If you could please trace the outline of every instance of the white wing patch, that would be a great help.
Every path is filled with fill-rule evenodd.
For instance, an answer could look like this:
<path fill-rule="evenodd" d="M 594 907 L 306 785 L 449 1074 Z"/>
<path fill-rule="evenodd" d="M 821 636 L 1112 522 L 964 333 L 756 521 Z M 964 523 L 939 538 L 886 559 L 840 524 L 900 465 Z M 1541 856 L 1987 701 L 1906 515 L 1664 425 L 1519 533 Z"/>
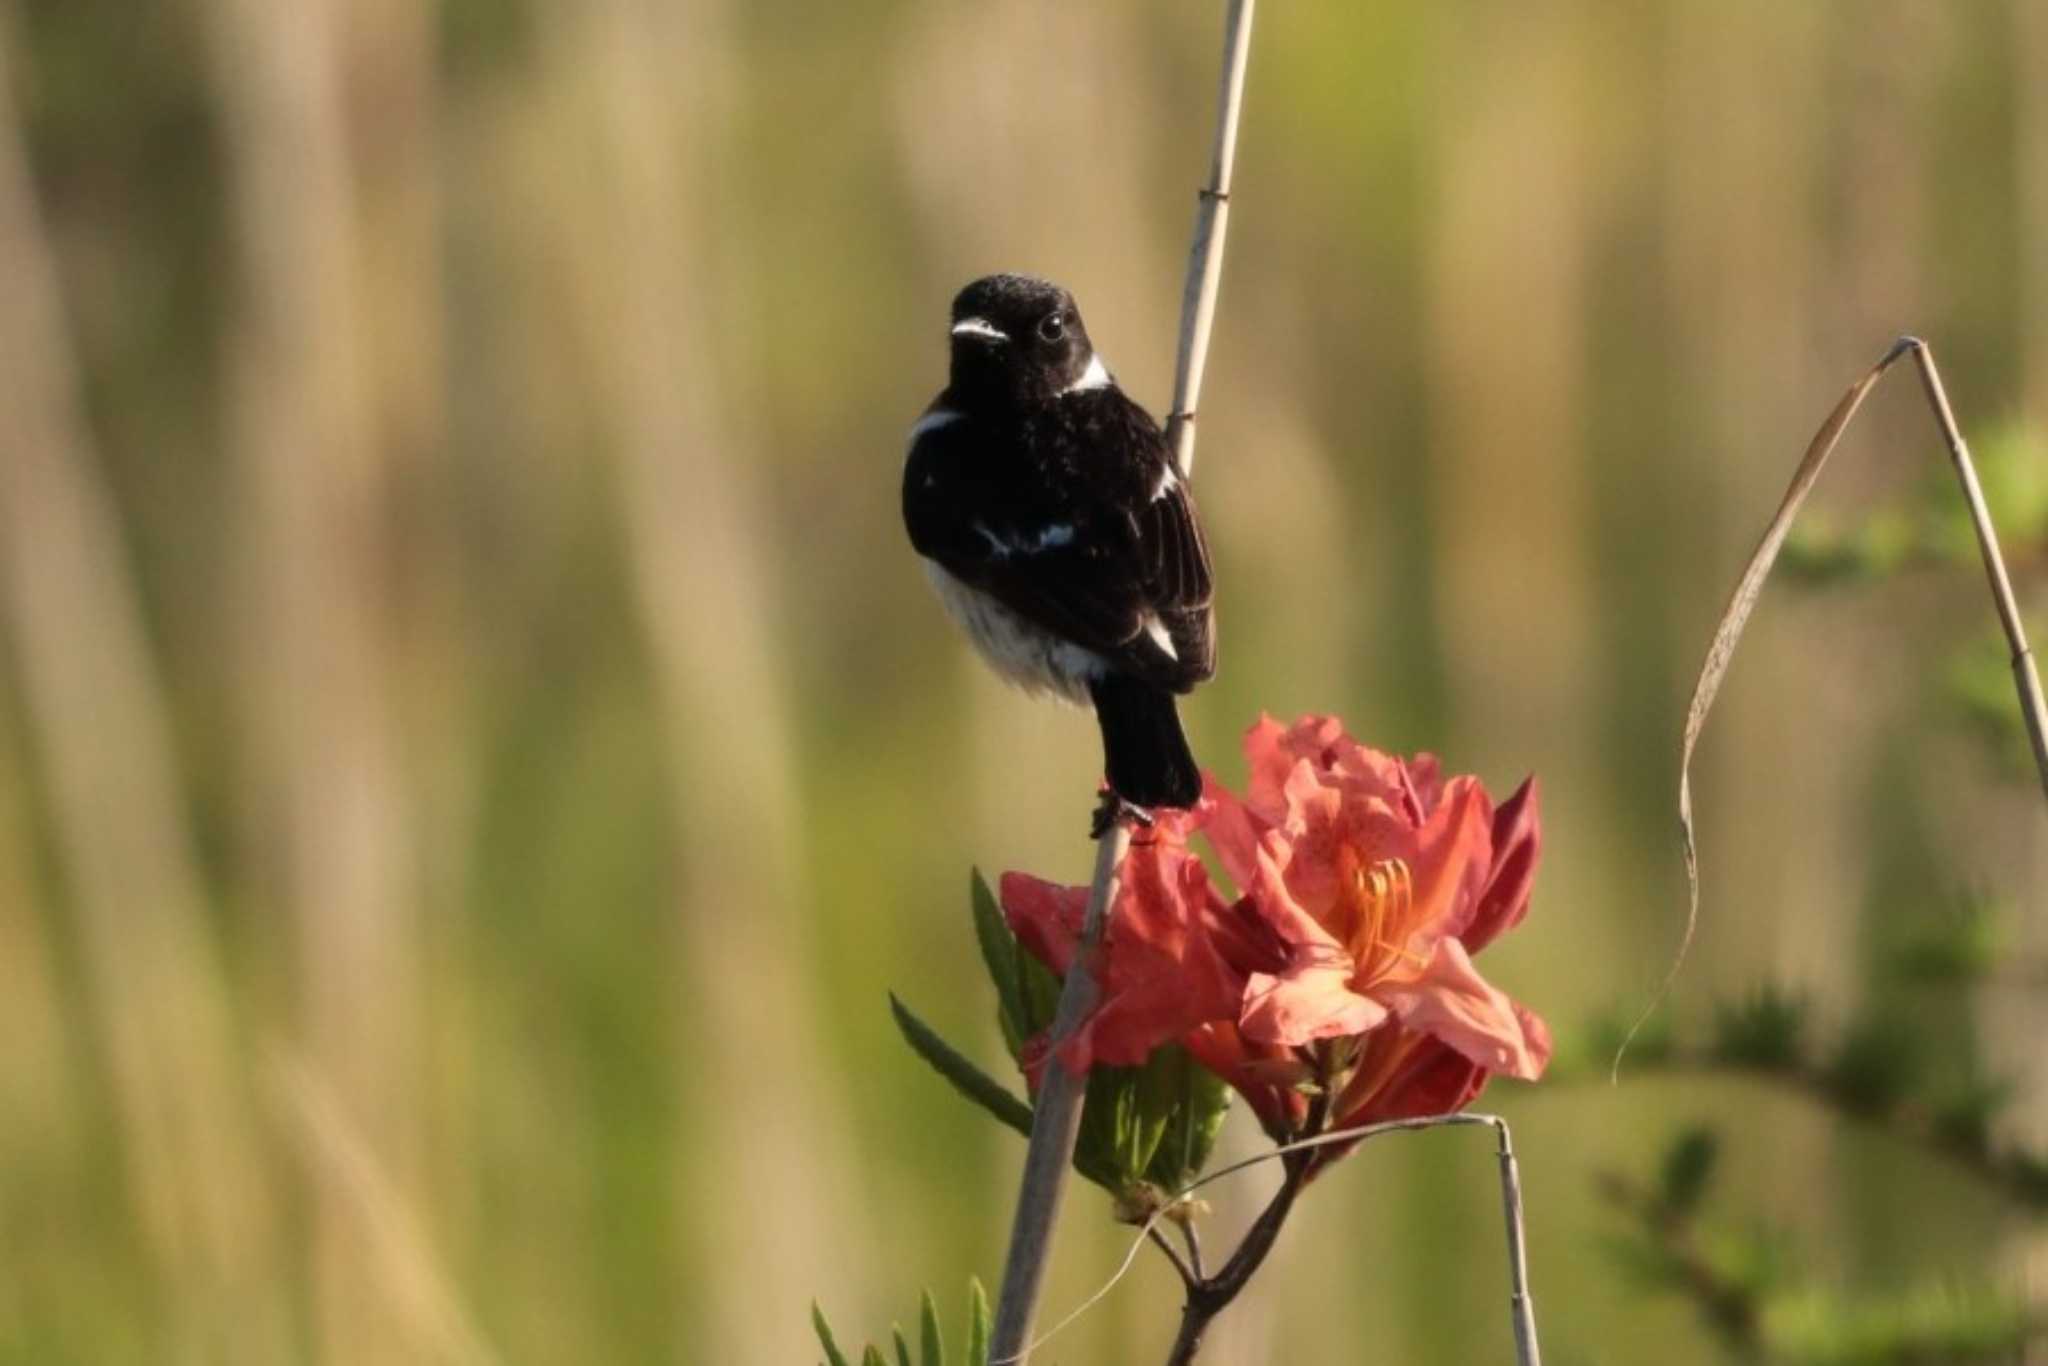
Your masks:
<path fill-rule="evenodd" d="M 1178 660 L 1178 655 L 1169 633 L 1160 617 L 1156 614 L 1147 614 L 1143 621 L 1142 632 L 1164 653 L 1170 658 Z"/>
<path fill-rule="evenodd" d="M 978 521 L 972 524 L 974 530 L 988 542 L 992 556 L 999 560 L 1006 559 L 1013 553 L 1013 543 L 998 535 L 985 524 Z"/>
<path fill-rule="evenodd" d="M 1064 389 L 1060 391 L 1062 395 L 1107 387 L 1113 383 L 1113 378 L 1099 355 L 1091 353 L 1090 361 L 1082 375 Z"/>
<path fill-rule="evenodd" d="M 973 529 L 987 542 L 994 558 L 1001 560 L 1016 554 L 1033 554 L 1069 545 L 1076 535 L 1074 525 L 1061 523 L 1051 524 L 1040 529 L 1035 535 L 1010 538 L 1000 535 L 984 523 L 977 521 L 972 524 Z"/>

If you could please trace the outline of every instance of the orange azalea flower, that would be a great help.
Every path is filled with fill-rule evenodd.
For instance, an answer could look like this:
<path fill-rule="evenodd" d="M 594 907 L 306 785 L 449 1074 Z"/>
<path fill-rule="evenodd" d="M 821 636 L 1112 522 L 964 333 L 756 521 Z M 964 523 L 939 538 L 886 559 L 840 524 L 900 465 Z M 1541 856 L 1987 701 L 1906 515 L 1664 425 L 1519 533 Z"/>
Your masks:
<path fill-rule="evenodd" d="M 1429 1036 L 1390 1022 L 1358 1038 L 1332 1080 L 1334 1095 L 1326 1117 L 1325 1129 L 1350 1129 L 1385 1121 L 1448 1113 L 1463 1109 L 1482 1091 L 1490 1074 L 1455 1050 Z M 1328 1062 L 1313 1052 L 1251 1042 L 1231 1023 L 1206 1025 L 1183 1039 L 1191 1054 L 1243 1096 L 1267 1133 L 1282 1143 L 1300 1134 L 1310 1111 L 1306 1087 L 1317 1080 L 1318 1065 Z M 1349 1145 L 1332 1145 L 1316 1150 L 1310 1165 L 1318 1169 L 1347 1151 Z"/>
<path fill-rule="evenodd" d="M 1234 909 L 1256 923 L 1230 941 L 1232 963 L 1248 976 L 1238 1028 L 1252 1042 L 1289 1046 L 1364 1034 L 1393 1019 L 1458 1051 L 1484 1070 L 1533 1080 L 1547 1063 L 1551 1044 L 1542 1022 L 1480 977 L 1469 955 L 1525 915 L 1539 840 L 1533 779 L 1496 812 L 1476 778 L 1442 779 L 1433 756 L 1405 762 L 1352 741 L 1334 718 L 1308 717 L 1287 730 L 1264 716 L 1245 738 L 1252 778 L 1244 801 L 1209 781 L 1204 803 L 1205 832 L 1223 867 L 1246 893 Z"/>
<path fill-rule="evenodd" d="M 1270 1134 L 1298 1134 L 1308 1115 L 1308 1090 L 1323 1089 L 1325 1124 L 1340 1127 L 1455 1110 L 1470 1102 L 1494 1072 L 1533 1080 L 1547 1063 L 1552 1044 L 1543 1022 L 1479 976 L 1470 957 L 1525 916 L 1541 841 L 1533 779 L 1496 809 L 1474 777 L 1443 778 L 1432 756 L 1405 761 L 1358 744 L 1334 718 L 1309 717 L 1286 729 L 1265 716 L 1245 737 L 1251 778 L 1243 800 L 1210 781 L 1197 811 L 1164 815 L 1150 840 L 1130 852 L 1099 970 L 1103 1002 L 1061 1052 L 1067 1067 L 1140 1062 L 1159 1044 L 1176 1038 L 1245 1097 Z M 1012 873 L 1002 880 L 1002 902 L 1022 944 L 1057 971 L 1066 971 L 1088 893 Z M 1243 895 L 1226 903 L 1186 843 L 1200 829 Z"/>
<path fill-rule="evenodd" d="M 1095 969 L 1100 995 L 1097 1007 L 1061 1048 L 1061 1062 L 1078 1076 L 1094 1065 L 1141 1065 L 1157 1047 L 1206 1021 L 1234 1016 L 1244 982 L 1219 956 L 1204 921 L 1224 907 L 1202 863 L 1186 847 L 1191 813 L 1161 811 L 1151 838 L 1133 844 L 1122 865 L 1118 891 Z M 1087 887 L 1066 887 L 1014 872 L 1000 879 L 1000 901 L 1023 947 L 1056 972 L 1065 975 L 1078 942 L 1089 894 Z"/>

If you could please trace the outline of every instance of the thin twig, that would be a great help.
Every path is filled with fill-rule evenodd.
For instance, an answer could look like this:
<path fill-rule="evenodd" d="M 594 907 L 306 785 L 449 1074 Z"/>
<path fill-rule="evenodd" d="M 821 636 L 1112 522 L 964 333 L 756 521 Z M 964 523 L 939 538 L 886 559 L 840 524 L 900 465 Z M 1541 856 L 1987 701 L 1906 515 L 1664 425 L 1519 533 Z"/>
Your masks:
<path fill-rule="evenodd" d="M 1048 1057 L 1036 1102 L 991 1346 L 991 1363 L 1023 1362 L 1028 1359 L 1030 1333 L 1049 1257 L 1052 1235 L 1068 1180 L 1079 1128 L 1087 1077 L 1073 1075 L 1059 1059 L 1058 1048 L 1097 1003 L 1098 986 L 1093 975 L 1093 961 L 1104 932 L 1121 864 L 1130 842 L 1130 826 L 1120 817 L 1099 840 L 1095 869 L 1080 940 L 1066 976 L 1051 1032 Z"/>
<path fill-rule="evenodd" d="M 1265 1162 L 1285 1159 L 1292 1154 L 1339 1144 L 1363 1143 L 1386 1134 L 1444 1127 L 1489 1126 L 1498 1133 L 1503 1205 L 1510 1232 L 1510 1290 L 1515 1322 L 1518 1366 L 1540 1366 L 1525 1255 L 1525 1222 L 1508 1125 L 1504 1119 L 1494 1114 L 1465 1112 L 1387 1121 L 1329 1132 L 1285 1144 L 1229 1164 L 1206 1175 L 1168 1196 L 1140 1228 L 1119 1265 L 1106 1282 L 1051 1328 L 1026 1346 L 1034 1351 L 1084 1315 L 1111 1292 L 1133 1266 L 1152 1229 L 1171 1209 L 1203 1188 Z M 989 1366 L 1005 1366 L 1010 1358 L 992 1354 Z"/>
<path fill-rule="evenodd" d="M 1901 338 L 1899 345 L 1911 350 L 1928 398 L 1949 449 L 1977 537 L 1991 591 L 2010 650 L 2010 662 L 2044 795 L 2048 795 L 2048 703 L 2044 703 L 2042 686 L 2025 633 L 1989 511 L 1964 440 L 1927 344 L 1917 337 Z"/>
<path fill-rule="evenodd" d="M 1165 434 L 1182 477 L 1192 474 L 1196 414 L 1220 285 L 1238 126 L 1248 60 L 1255 0 L 1231 0 L 1225 23 L 1226 31 L 1214 150 L 1208 184 L 1201 190 L 1185 285 L 1173 404 Z"/>
<path fill-rule="evenodd" d="M 2048 712 L 1992 523 L 1968 453 L 1925 341 L 1907 334 L 1896 340 L 1882 357 L 1845 392 L 1809 444 L 1780 503 L 1728 600 L 1697 677 L 1682 736 L 1678 806 L 1688 887 L 1688 910 L 1680 944 L 1668 971 L 1646 1007 L 1628 1029 L 1614 1059 L 1609 1079 L 1617 1080 L 1621 1058 L 1643 1026 L 1667 996 L 1693 940 L 1699 919 L 1700 889 L 1690 775 L 1694 752 L 1750 615 L 1802 505 L 1869 391 L 1895 362 L 1911 353 L 1946 441 L 1973 521 L 1994 601 L 2009 644 L 2020 709 L 2026 721 L 2044 793 L 2048 797 Z"/>
<path fill-rule="evenodd" d="M 1820 1067 L 1806 1061 L 1776 1065 L 1729 1060 L 1701 1049 L 1677 1049 L 1637 1064 L 1637 1070 L 1679 1076 L 1717 1076 L 1766 1084 L 1825 1107 L 1847 1121 L 1955 1164 L 1957 1168 L 2038 1217 L 2048 1206 L 2048 1159 L 2022 1147 L 1996 1147 L 1945 1128 L 1938 1112 L 1924 1104 L 1901 1101 L 1886 1107 L 1858 1103 Z M 1568 1076 L 1547 1079 L 1550 1086 L 1572 1086 L 1576 1079 Z"/>
<path fill-rule="evenodd" d="M 1188 1260 L 1197 1278 L 1206 1278 L 1202 1243 L 1197 1226 L 1192 1216 L 1176 1220 L 1187 1248 Z"/>
<path fill-rule="evenodd" d="M 1496 1124 L 1500 1178 L 1511 1285 L 1511 1312 L 1518 1366 L 1540 1366 L 1541 1358 L 1535 1323 L 1533 1299 L 1529 1292 L 1526 1253 L 1526 1235 L 1518 1166 L 1508 1127 L 1503 1120 Z"/>
<path fill-rule="evenodd" d="M 1180 1276 L 1185 1287 L 1191 1292 L 1201 1281 L 1201 1276 L 1170 1240 L 1166 1234 L 1156 1227 L 1148 1230 L 1147 1237 L 1166 1257 Z"/>
<path fill-rule="evenodd" d="M 1057 1060 L 1056 1047 L 1094 1005 L 1096 988 L 1088 963 L 1102 935 L 1118 869 L 1131 833 L 1120 818 L 1101 840 L 1082 938 L 1064 986 L 1052 1032 L 1053 1058 L 1046 1069 L 1037 1100 L 989 1358 L 995 1366 L 1029 1359 L 1031 1326 L 1042 1287 L 1052 1234 L 1078 1135 L 1085 1078 L 1074 1078 Z M 1213 324 L 1227 225 L 1227 211 L 1255 0 L 1232 0 L 1228 9 L 1216 137 L 1209 183 L 1201 196 L 1180 325 L 1174 405 L 1166 431 L 1183 477 L 1192 467 L 1194 419 Z"/>
<path fill-rule="evenodd" d="M 1213 1277 L 1189 1287 L 1180 1328 L 1167 1359 L 1166 1366 L 1186 1366 L 1193 1361 L 1213 1320 L 1239 1295 L 1268 1256 L 1307 1179 L 1311 1167 L 1306 1162 L 1289 1162 L 1282 1185 L 1249 1229 L 1225 1266 Z"/>
<path fill-rule="evenodd" d="M 1690 1298 L 1726 1346 L 1743 1359 L 1780 1361 L 1782 1344 L 1774 1333 L 1769 1290 L 1754 1278 L 1730 1270 L 1731 1258 L 1710 1251 L 1690 1211 L 1674 1208 L 1656 1192 L 1623 1175 L 1607 1171 L 1596 1175 L 1596 1187 L 1607 1202 L 1639 1223 L 1642 1234 L 1672 1274 L 1659 1277 Z M 2048 1340 L 2048 1307 L 2024 1302 L 2011 1303 L 2012 1321 L 1994 1337 L 1972 1326 L 1960 1340 L 1945 1332 L 1939 1324 L 1902 1324 L 1880 1360 L 1901 1363 L 2017 1360 L 2015 1351 L 2025 1344 Z M 1941 1287 L 1942 1301 L 1953 1300 L 1953 1286 Z"/>

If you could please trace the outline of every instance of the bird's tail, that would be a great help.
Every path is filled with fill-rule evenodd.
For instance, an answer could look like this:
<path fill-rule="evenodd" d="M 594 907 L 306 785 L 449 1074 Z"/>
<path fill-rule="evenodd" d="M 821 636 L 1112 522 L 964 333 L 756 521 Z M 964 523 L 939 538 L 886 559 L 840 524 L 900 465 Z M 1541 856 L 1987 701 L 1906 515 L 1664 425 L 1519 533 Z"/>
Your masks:
<path fill-rule="evenodd" d="M 1202 788 L 1201 776 L 1181 726 L 1173 695 L 1164 689 L 1136 679 L 1112 674 L 1091 682 L 1090 689 L 1102 734 L 1109 785 L 1126 801 L 1141 807 L 1190 808 L 1198 802 Z"/>

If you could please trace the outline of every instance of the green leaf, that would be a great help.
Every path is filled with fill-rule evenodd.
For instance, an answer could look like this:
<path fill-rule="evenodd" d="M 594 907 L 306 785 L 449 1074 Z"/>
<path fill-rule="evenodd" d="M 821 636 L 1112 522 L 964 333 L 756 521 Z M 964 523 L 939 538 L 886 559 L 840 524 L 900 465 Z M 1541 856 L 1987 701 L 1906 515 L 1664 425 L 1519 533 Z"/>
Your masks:
<path fill-rule="evenodd" d="M 1769 1070 L 1789 1070 L 1799 1066 L 1804 1046 L 1808 1012 L 1806 999 L 1780 988 L 1768 985 L 1755 989 L 1737 1003 L 1719 1005 L 1715 1012 L 1713 1054 L 1723 1063 Z"/>
<path fill-rule="evenodd" d="M 969 1332 L 965 1366 L 989 1366 L 991 1327 L 989 1304 L 984 1290 L 978 1278 L 970 1278 L 970 1311 Z"/>
<path fill-rule="evenodd" d="M 1907 981 L 1937 984 L 1977 982 L 1990 975 L 2009 957 L 2013 939 L 2013 917 L 1995 899 L 1967 894 L 1956 898 L 1935 914 L 1905 930 L 1889 957 L 1891 966 Z M 2003 703 L 2008 712 L 2013 712 L 2009 672 L 2001 659 Z"/>
<path fill-rule="evenodd" d="M 1017 958 L 1018 979 L 1028 1037 L 1035 1036 L 1050 1028 L 1055 1017 L 1063 983 L 1061 979 L 1029 953 L 1020 949 Z"/>
<path fill-rule="evenodd" d="M 1993 1122 L 2012 1100 L 2013 1088 L 2008 1080 L 1966 1072 L 1951 1083 L 1945 1093 L 1937 1097 L 1933 1104 L 1932 1124 L 1936 1135 L 1946 1144 L 1980 1156 L 1989 1152 Z"/>
<path fill-rule="evenodd" d="M 913 1050 L 968 1098 L 1020 1133 L 1029 1136 L 1032 1122 L 1032 1109 L 999 1082 L 989 1076 L 944 1040 L 891 993 L 891 1009 L 900 1030 Z"/>
<path fill-rule="evenodd" d="M 908 1343 L 899 1325 L 892 1324 L 892 1331 L 894 1347 L 897 1360 L 897 1366 L 913 1366 L 912 1359 Z"/>
<path fill-rule="evenodd" d="M 1003 915 L 998 900 L 978 868 L 970 876 L 970 902 L 977 941 L 986 970 L 998 993 L 998 1021 L 1012 1058 L 1016 1058 L 1032 1032 L 1018 961 L 1021 950 Z"/>
<path fill-rule="evenodd" d="M 1667 1151 L 1663 1162 L 1658 1199 L 1663 1209 L 1675 1217 L 1686 1218 L 1696 1212 L 1710 1185 L 1718 1157 L 1718 1138 L 1710 1129 L 1693 1127 L 1680 1135 Z"/>
<path fill-rule="evenodd" d="M 2003 1165 L 2006 1173 L 2023 1200 L 2035 1209 L 2048 1208 L 2048 1157 L 2018 1148 L 2005 1154 Z"/>
<path fill-rule="evenodd" d="M 1132 1200 L 1131 1211 L 1149 1210 L 1158 1192 L 1177 1190 L 1202 1170 L 1219 1132 L 1229 1103 L 1227 1087 L 1176 1043 L 1158 1047 L 1142 1067 L 1097 1067 L 1090 1075 L 1074 1163 L 1077 1171 L 1121 1199 Z"/>
<path fill-rule="evenodd" d="M 923 1292 L 921 1304 L 921 1332 L 922 1366 L 944 1366 L 945 1354 L 937 1309 L 932 1292 L 928 1288 Z"/>
<path fill-rule="evenodd" d="M 812 1310 L 812 1321 L 816 1332 L 827 1358 L 828 1366 L 848 1366 L 848 1362 L 834 1340 L 832 1333 L 819 1305 L 814 1300 Z"/>
<path fill-rule="evenodd" d="M 1203 1170 L 1222 1127 L 1230 1104 L 1230 1090 L 1223 1080 L 1197 1062 L 1177 1044 L 1160 1051 L 1173 1056 L 1169 1066 L 1160 1069 L 1170 1077 L 1173 1088 L 1173 1106 L 1145 1173 L 1146 1179 L 1166 1193 L 1176 1191 L 1193 1181 Z"/>
<path fill-rule="evenodd" d="M 869 1344 L 863 1354 L 861 1366 L 888 1366 L 886 1361 L 877 1347 Z"/>
<path fill-rule="evenodd" d="M 1926 1060 L 1924 1034 L 1892 1012 L 1877 1012 L 1859 1019 L 1845 1031 L 1827 1068 L 1827 1079 L 1842 1103 L 1859 1112 L 1879 1116 L 1894 1112 L 1915 1089 L 1924 1075 Z"/>
<path fill-rule="evenodd" d="M 1140 1174 L 1143 1165 L 1132 1161 L 1139 1068 L 1097 1066 L 1088 1075 L 1082 1116 L 1075 1151 L 1075 1168 L 1114 1194 L 1121 1194 Z"/>
<path fill-rule="evenodd" d="M 2008 643 L 1997 629 L 1984 629 L 1957 646 L 1943 667 L 1943 693 L 1955 720 L 1987 746 L 1987 754 L 2003 777 L 2033 779 L 2035 772 L 2026 728 L 2015 698 Z M 2030 635 L 2038 638 L 2048 624 L 2032 616 L 2024 623 Z"/>
<path fill-rule="evenodd" d="M 1155 1049 L 1140 1073 L 1136 1094 L 1131 1154 L 1134 1173 L 1141 1178 L 1152 1166 L 1166 1134 L 1187 1101 L 1190 1073 L 1196 1066 L 1179 1045 L 1170 1043 Z"/>

